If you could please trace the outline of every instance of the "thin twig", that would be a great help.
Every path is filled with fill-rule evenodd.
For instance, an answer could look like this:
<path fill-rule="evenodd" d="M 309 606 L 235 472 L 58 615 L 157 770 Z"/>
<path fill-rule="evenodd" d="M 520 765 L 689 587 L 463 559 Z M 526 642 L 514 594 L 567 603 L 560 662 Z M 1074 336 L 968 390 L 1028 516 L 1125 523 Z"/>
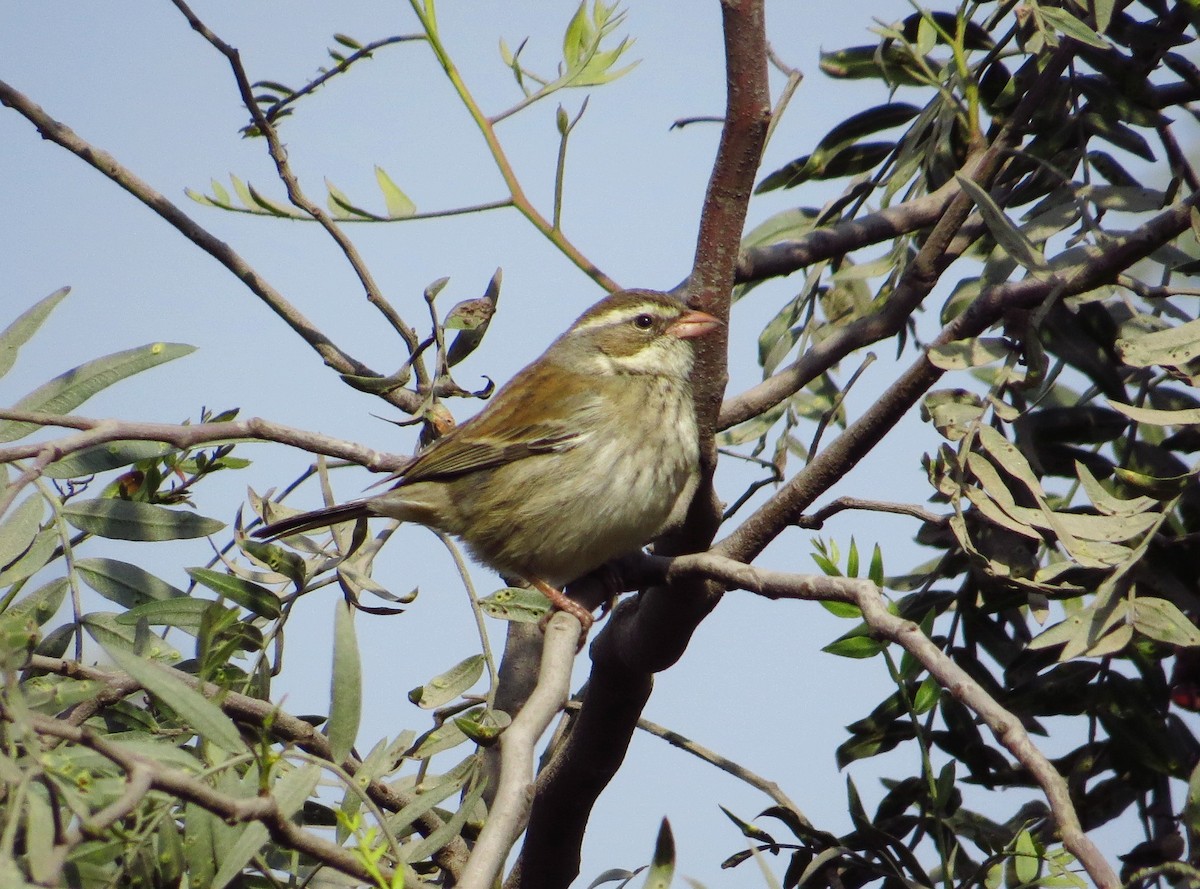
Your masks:
<path fill-rule="evenodd" d="M 146 782 L 153 788 L 199 806 L 231 823 L 259 822 L 266 827 L 272 838 L 285 847 L 310 856 L 339 871 L 359 880 L 370 881 L 372 876 L 354 853 L 298 827 L 279 807 L 275 798 L 269 794 L 252 797 L 237 798 L 219 792 L 204 781 L 113 743 L 86 728 L 72 725 L 58 719 L 31 712 L 22 715 L 36 732 L 90 748 L 127 772 L 127 791 L 117 802 L 93 816 L 94 820 L 123 815 L 121 808 L 131 803 L 136 804 L 132 792 L 140 791 Z M 389 881 L 392 876 L 391 868 L 378 862 L 379 871 Z M 13 713 L 0 704 L 0 719 L 13 720 Z"/>
<path fill-rule="evenodd" d="M 525 704 L 501 737 L 501 761 L 499 782 L 492 807 L 459 883 L 459 889 L 490 889 L 495 886 L 505 861 L 526 823 L 529 811 L 535 747 L 553 718 L 562 708 L 568 698 L 571 670 L 583 628 L 577 618 L 565 612 L 556 612 L 547 625 L 537 685 Z"/>

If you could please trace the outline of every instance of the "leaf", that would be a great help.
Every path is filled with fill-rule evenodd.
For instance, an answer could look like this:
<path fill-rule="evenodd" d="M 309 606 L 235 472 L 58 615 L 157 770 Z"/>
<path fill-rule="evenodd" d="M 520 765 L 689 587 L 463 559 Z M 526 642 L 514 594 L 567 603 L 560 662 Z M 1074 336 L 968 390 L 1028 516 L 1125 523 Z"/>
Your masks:
<path fill-rule="evenodd" d="M 281 606 L 278 597 L 269 590 L 262 586 L 231 575 L 205 568 L 187 568 L 187 573 L 197 582 L 244 607 L 256 615 L 272 620 L 280 616 Z"/>
<path fill-rule="evenodd" d="M 661 822 L 655 845 L 653 859 L 643 884 L 643 889 L 669 889 L 674 876 L 676 852 L 673 836 L 668 819 L 664 817 Z"/>
<path fill-rule="evenodd" d="M 133 564 L 108 558 L 91 558 L 78 561 L 76 567 L 85 583 L 105 598 L 130 609 L 151 601 L 169 599 L 175 597 L 185 597 L 186 593 Z"/>
<path fill-rule="evenodd" d="M 160 457 L 175 450 L 171 445 L 157 442 L 134 440 L 124 440 L 98 445 L 70 455 L 49 465 L 44 473 L 51 478 L 65 479 L 96 474 L 144 460 Z"/>
<path fill-rule="evenodd" d="M 413 216 L 417 210 L 415 203 L 399 188 L 382 167 L 376 165 L 374 169 L 378 185 L 383 194 L 389 217 L 393 219 L 407 218 Z"/>
<path fill-rule="evenodd" d="M 63 517 L 76 528 L 106 538 L 137 541 L 155 541 L 198 538 L 216 533 L 226 526 L 223 522 L 181 510 L 172 510 L 153 504 L 111 499 L 92 499 L 67 503 L 62 510 Z"/>
<path fill-rule="evenodd" d="M 1011 348 L 1005 339 L 997 337 L 982 337 L 954 341 L 940 346 L 931 346 L 927 352 L 928 359 L 934 366 L 944 370 L 959 370 L 983 365 L 1005 359 L 1011 352 Z"/>
<path fill-rule="evenodd" d="M 65 598 L 69 585 L 66 578 L 59 578 L 48 583 L 9 606 L 3 613 L 8 616 L 26 617 L 39 626 L 51 619 L 61 606 Z"/>
<path fill-rule="evenodd" d="M 542 594 L 535 591 L 517 587 L 509 587 L 500 590 L 480 600 L 481 610 L 489 616 L 497 619 L 523 623 L 537 623 L 550 609 L 550 603 Z"/>
<path fill-rule="evenodd" d="M 141 620 L 145 620 L 149 626 L 170 626 L 195 636 L 200 628 L 204 614 L 210 608 L 223 608 L 219 604 L 210 600 L 186 597 L 147 601 L 116 617 L 117 623 L 124 625 L 135 625 Z"/>
<path fill-rule="evenodd" d="M 239 876 L 245 866 L 262 847 L 269 837 L 267 826 L 256 821 L 248 824 L 234 843 L 227 849 L 220 849 L 220 865 L 208 889 L 221 889 Z M 289 817 L 299 811 L 316 786 L 321 774 L 321 767 L 313 762 L 285 773 L 270 791 L 282 816 Z"/>
<path fill-rule="evenodd" d="M 1020 885 L 1034 885 L 1040 870 L 1040 857 L 1034 841 L 1028 830 L 1022 829 L 1017 836 L 1014 845 L 1013 861 L 1014 871 Z"/>
<path fill-rule="evenodd" d="M 883 642 L 858 632 L 853 635 L 848 634 L 823 647 L 821 651 L 838 656 L 856 659 L 863 659 L 875 656 L 881 652 L 885 646 Z"/>
<path fill-rule="evenodd" d="M 968 177 L 956 173 L 955 177 L 961 187 L 974 202 L 979 210 L 991 234 L 1010 256 L 1024 267 L 1034 272 L 1048 272 L 1049 267 L 1041 250 L 1035 246 L 1025 234 L 1018 229 L 984 189 Z"/>
<path fill-rule="evenodd" d="M 354 625 L 354 614 L 348 603 L 342 600 L 335 604 L 333 663 L 331 677 L 331 694 L 330 717 L 326 727 L 326 733 L 329 739 L 331 761 L 341 764 L 349 755 L 357 737 L 361 717 L 362 703 L 362 683 L 360 655 Z"/>
<path fill-rule="evenodd" d="M 1188 425 L 1200 424 L 1200 408 L 1196 408 L 1177 410 L 1162 410 L 1133 406 L 1109 399 L 1109 403 L 1117 411 L 1140 423 L 1161 426 Z"/>
<path fill-rule="evenodd" d="M 198 735 L 229 753 L 234 753 L 246 749 L 235 723 L 215 704 L 198 691 L 190 687 L 166 668 L 115 646 L 105 646 L 106 651 L 120 669 L 127 673 L 147 691 L 175 711 Z"/>
<path fill-rule="evenodd" d="M 55 526 L 48 526 L 38 533 L 29 547 L 19 558 L 2 571 L 0 571 L 0 588 L 10 586 L 28 578 L 43 568 L 50 560 L 57 548 L 59 541 L 59 535 Z"/>
<path fill-rule="evenodd" d="M 193 346 L 169 343 L 154 343 L 92 360 L 58 376 L 26 395 L 13 406 L 12 410 L 63 414 L 68 413 L 100 391 L 125 378 L 195 351 Z M 38 424 L 0 420 L 0 442 L 16 440 L 39 428 Z"/>
<path fill-rule="evenodd" d="M 408 696 L 410 701 L 423 709 L 434 709 L 456 698 L 476 683 L 482 675 L 484 666 L 484 658 L 480 655 L 474 655 L 465 659 L 446 671 L 433 678 L 429 682 L 410 691 Z"/>
<path fill-rule="evenodd" d="M 1148 367 L 1155 365 L 1181 367 L 1200 354 L 1200 319 L 1163 330 L 1143 333 L 1133 337 L 1122 337 L 1116 340 L 1115 347 L 1122 361 L 1129 366 Z"/>
<path fill-rule="evenodd" d="M 1105 50 L 1109 49 L 1109 44 L 1085 23 L 1066 10 L 1042 6 L 1037 6 L 1037 14 L 1063 34 L 1091 46 Z"/>
<path fill-rule="evenodd" d="M 1153 639 L 1173 645 L 1186 646 L 1200 646 L 1200 629 L 1173 603 L 1165 599 L 1139 596 L 1130 603 L 1128 618 L 1134 629 Z"/>
<path fill-rule="evenodd" d="M 36 303 L 19 316 L 0 333 L 0 377 L 4 376 L 14 365 L 20 348 L 32 337 L 44 322 L 49 314 L 70 291 L 70 287 L 63 287 Z"/>
<path fill-rule="evenodd" d="M 0 525 L 0 569 L 8 566 L 29 550 L 40 530 L 40 524 L 45 508 L 45 502 L 40 495 L 34 494 L 22 502 Z"/>

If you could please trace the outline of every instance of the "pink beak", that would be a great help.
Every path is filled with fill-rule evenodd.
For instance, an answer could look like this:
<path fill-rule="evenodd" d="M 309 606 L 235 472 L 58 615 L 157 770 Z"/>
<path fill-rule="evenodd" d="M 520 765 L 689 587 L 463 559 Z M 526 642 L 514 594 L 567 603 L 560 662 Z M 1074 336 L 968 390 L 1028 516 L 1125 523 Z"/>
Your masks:
<path fill-rule="evenodd" d="M 666 332 L 675 337 L 682 339 L 699 337 L 712 331 L 723 324 L 719 319 L 707 313 L 697 310 L 690 310 L 674 322 L 667 328 Z"/>

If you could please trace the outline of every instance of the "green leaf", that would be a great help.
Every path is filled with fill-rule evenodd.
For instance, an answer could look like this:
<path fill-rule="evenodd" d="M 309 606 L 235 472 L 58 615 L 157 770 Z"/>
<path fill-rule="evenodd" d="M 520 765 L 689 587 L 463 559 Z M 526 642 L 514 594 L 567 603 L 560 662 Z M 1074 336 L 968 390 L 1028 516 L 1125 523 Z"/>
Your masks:
<path fill-rule="evenodd" d="M 8 566 L 29 550 L 40 530 L 41 521 L 45 508 L 45 502 L 41 496 L 35 494 L 30 496 L 11 512 L 0 526 L 0 569 Z"/>
<path fill-rule="evenodd" d="M 550 603 L 542 594 L 535 591 L 517 587 L 506 587 L 480 600 L 480 606 L 484 613 L 493 618 L 522 623 L 537 623 L 550 609 Z"/>
<path fill-rule="evenodd" d="M 1061 33 L 1088 45 L 1105 50 L 1109 49 L 1109 44 L 1085 23 L 1066 10 L 1042 6 L 1037 6 L 1037 14 Z"/>
<path fill-rule="evenodd" d="M 20 348 L 32 337 L 44 322 L 49 314 L 70 291 L 70 287 L 63 287 L 38 302 L 15 319 L 0 335 L 0 377 L 4 376 L 14 365 Z"/>
<path fill-rule="evenodd" d="M 1017 880 L 1023 885 L 1033 885 L 1037 879 L 1040 869 L 1040 857 L 1035 843 L 1028 830 L 1023 829 L 1019 832 L 1014 845 L 1014 853 L 1013 864 Z"/>
<path fill-rule="evenodd" d="M 851 603 L 826 600 L 818 600 L 821 605 L 830 613 L 835 616 L 841 618 L 851 618 L 861 620 L 862 616 L 861 608 Z"/>
<path fill-rule="evenodd" d="M 434 709 L 456 698 L 476 683 L 482 675 L 484 664 L 483 655 L 474 655 L 465 659 L 446 671 L 433 678 L 427 683 L 410 691 L 408 696 L 411 702 L 424 709 Z"/>
<path fill-rule="evenodd" d="M 1200 354 L 1200 319 L 1162 330 L 1150 332 L 1140 332 L 1135 336 L 1116 339 L 1115 347 L 1122 361 L 1129 366 L 1148 367 L 1155 365 L 1181 367 Z"/>
<path fill-rule="evenodd" d="M 59 541 L 58 530 L 52 525 L 39 532 L 35 537 L 32 543 L 22 555 L 0 573 L 0 588 L 10 586 L 28 578 L 43 568 L 50 560 L 57 548 Z"/>
<path fill-rule="evenodd" d="M 376 165 L 374 169 L 378 185 L 383 194 L 389 217 L 394 219 L 407 218 L 413 216 L 417 210 L 415 203 L 399 188 L 382 167 Z"/>
<path fill-rule="evenodd" d="M 927 354 L 929 360 L 934 366 L 944 370 L 958 370 L 985 365 L 1006 358 L 1011 352 L 1010 345 L 1001 337 L 981 337 L 954 341 L 943 345 L 929 347 Z"/>
<path fill-rule="evenodd" d="M 205 568 L 190 568 L 186 571 L 195 581 L 242 606 L 258 616 L 272 620 L 279 617 L 281 610 L 280 601 L 274 593 L 262 586 L 231 575 Z"/>
<path fill-rule="evenodd" d="M 209 608 L 223 608 L 219 604 L 209 600 L 186 597 L 148 601 L 118 616 L 117 623 L 124 625 L 135 625 L 141 620 L 145 620 L 149 626 L 171 626 L 189 634 L 195 636 L 200 628 L 204 614 Z"/>
<path fill-rule="evenodd" d="M 874 639 L 866 635 L 859 634 L 845 636 L 823 647 L 821 651 L 838 656 L 856 659 L 863 659 L 872 657 L 880 653 L 885 646 L 883 642 Z"/>
<path fill-rule="evenodd" d="M 1129 605 L 1128 618 L 1133 628 L 1150 638 L 1173 645 L 1193 647 L 1200 646 L 1200 629 L 1173 603 L 1165 599 L 1138 596 Z"/>
<path fill-rule="evenodd" d="M 107 652 L 119 668 L 126 672 L 148 692 L 171 708 L 200 736 L 229 753 L 234 753 L 246 749 L 235 723 L 215 704 L 164 667 L 115 646 L 105 646 Z"/>
<path fill-rule="evenodd" d="M 121 440 L 95 446 L 68 456 L 49 465 L 44 473 L 51 478 L 66 479 L 96 474 L 144 460 L 161 457 L 175 450 L 172 446 L 157 442 L 134 440 Z"/>
<path fill-rule="evenodd" d="M 362 684 L 360 655 L 354 625 L 354 612 L 346 601 L 340 600 L 335 605 L 333 664 L 332 668 L 330 718 L 325 730 L 329 739 L 332 762 L 342 763 L 350 753 L 358 735 L 362 706 Z"/>
<path fill-rule="evenodd" d="M 100 391 L 125 378 L 195 351 L 193 346 L 168 343 L 155 343 L 110 355 L 90 361 L 60 375 L 39 387 L 21 399 L 13 406 L 13 410 L 66 414 Z M 0 421 L 0 442 L 16 440 L 39 428 L 38 424 Z"/>
<path fill-rule="evenodd" d="M 260 822 L 250 822 L 231 847 L 219 850 L 220 866 L 213 878 L 209 889 L 222 889 L 241 874 L 244 867 L 262 847 L 269 835 L 267 827 Z M 289 817 L 299 811 L 316 786 L 321 774 L 321 767 L 313 762 L 285 773 L 271 790 L 280 813 L 285 817 Z"/>
<path fill-rule="evenodd" d="M 85 582 L 103 597 L 130 609 L 151 601 L 187 596 L 184 592 L 135 565 L 117 560 L 105 558 L 90 558 L 76 562 L 76 568 Z"/>
<path fill-rule="evenodd" d="M 960 186 L 975 203 L 992 235 L 1012 258 L 1031 271 L 1036 272 L 1047 272 L 1049 267 L 1041 250 L 1034 245 L 1025 234 L 1018 229 L 984 189 L 968 177 L 956 173 L 955 177 Z"/>
<path fill-rule="evenodd" d="M 65 599 L 69 585 L 66 578 L 59 578 L 48 583 L 9 606 L 4 613 L 9 616 L 27 617 L 40 627 L 55 615 Z"/>
<path fill-rule="evenodd" d="M 669 889 L 674 876 L 676 855 L 674 842 L 668 819 L 663 817 L 655 844 L 653 859 L 643 884 L 643 889 Z"/>
<path fill-rule="evenodd" d="M 198 538 L 216 533 L 226 526 L 223 522 L 181 510 L 172 510 L 154 504 L 110 499 L 93 499 L 71 502 L 63 507 L 62 513 L 65 519 L 76 528 L 106 538 L 137 541 L 155 541 Z"/>

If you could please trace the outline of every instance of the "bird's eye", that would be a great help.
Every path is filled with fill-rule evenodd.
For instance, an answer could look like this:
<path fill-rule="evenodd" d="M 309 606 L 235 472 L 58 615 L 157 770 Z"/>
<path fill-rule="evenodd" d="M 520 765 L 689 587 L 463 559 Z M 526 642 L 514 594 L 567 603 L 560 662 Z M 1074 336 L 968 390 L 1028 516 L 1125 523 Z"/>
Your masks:
<path fill-rule="evenodd" d="M 648 330 L 652 328 L 655 320 L 653 316 L 647 313 L 642 313 L 633 318 L 633 325 L 640 330 Z"/>

